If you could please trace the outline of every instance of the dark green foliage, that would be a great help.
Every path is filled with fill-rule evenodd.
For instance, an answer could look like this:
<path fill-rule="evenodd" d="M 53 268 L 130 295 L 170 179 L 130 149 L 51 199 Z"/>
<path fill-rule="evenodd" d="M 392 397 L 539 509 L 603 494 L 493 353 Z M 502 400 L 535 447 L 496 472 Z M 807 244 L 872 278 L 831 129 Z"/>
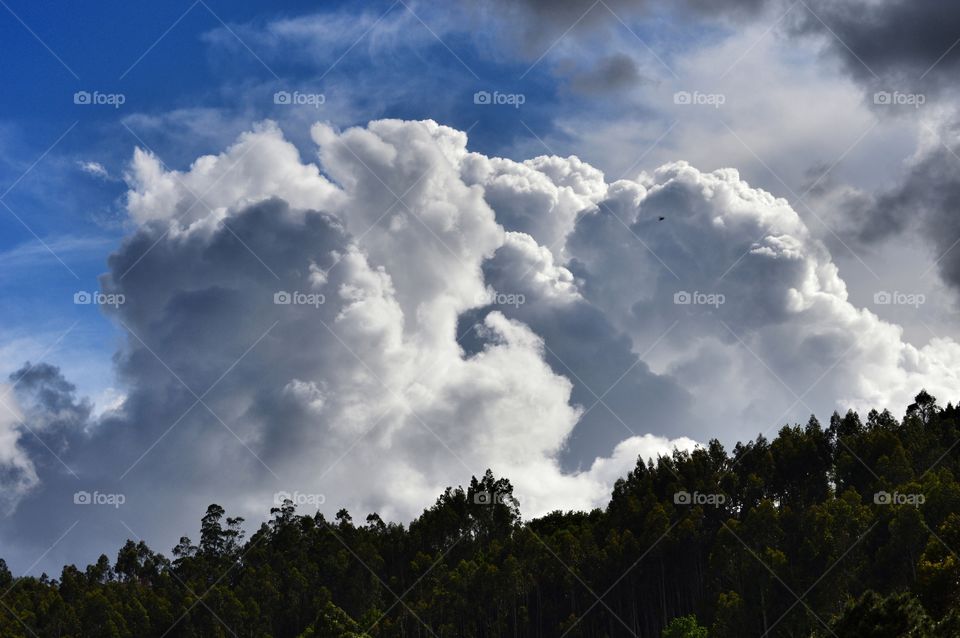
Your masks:
<path fill-rule="evenodd" d="M 525 522 L 509 481 L 487 472 L 466 487 L 449 488 L 409 526 L 385 522 L 374 513 L 356 521 L 343 509 L 330 521 L 321 514 L 298 516 L 290 500 L 271 510 L 271 517 L 245 542 L 240 519 L 227 517 L 223 507 L 211 505 L 201 519 L 198 545 L 183 536 L 168 560 L 141 542 L 127 541 L 112 562 L 106 555 L 83 570 L 67 565 L 58 578 L 14 578 L 0 559 L 0 638 L 134 637 L 139 638 L 373 638 L 426 636 L 474 638 L 663 636 L 669 638 L 811 637 L 960 637 L 960 434 L 955 407 L 941 408 L 923 391 L 901 420 L 872 410 L 863 422 L 856 413 L 834 414 L 825 429 L 814 417 L 804 426 L 785 426 L 771 442 L 761 436 L 728 452 L 715 440 L 704 448 L 639 463 L 616 484 L 607 509 L 588 512 L 556 512 Z"/>
<path fill-rule="evenodd" d="M 662 638 L 707 638 L 707 629 L 699 625 L 695 616 L 690 615 L 674 618 L 663 631 Z"/>
<path fill-rule="evenodd" d="M 869 592 L 850 606 L 833 626 L 833 631 L 846 638 L 925 638 L 934 636 L 932 623 L 921 605 L 907 593 L 894 594 L 884 598 L 873 592 Z"/>

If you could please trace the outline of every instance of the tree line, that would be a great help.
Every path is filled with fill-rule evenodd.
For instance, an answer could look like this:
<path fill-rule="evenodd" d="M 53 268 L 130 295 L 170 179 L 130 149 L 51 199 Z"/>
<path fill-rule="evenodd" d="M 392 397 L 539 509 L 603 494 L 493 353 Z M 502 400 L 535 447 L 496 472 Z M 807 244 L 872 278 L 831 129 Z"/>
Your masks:
<path fill-rule="evenodd" d="M 385 522 L 375 513 L 356 523 L 345 509 L 329 519 L 320 513 L 298 513 L 290 500 L 271 510 L 271 518 L 245 539 L 240 518 L 228 517 L 222 507 L 212 504 L 201 519 L 198 542 L 183 536 L 168 558 L 141 542 L 127 541 L 112 561 L 106 554 L 85 569 L 67 565 L 58 577 L 14 577 L 0 559 L 0 638 L 123 637 L 151 638 L 556 637 L 738 638 L 743 637 L 960 637 L 960 469 L 958 409 L 921 392 L 899 420 L 888 412 L 833 414 L 825 428 L 814 416 L 804 425 L 784 426 L 772 441 L 760 436 L 728 451 L 716 440 L 701 448 L 643 461 L 616 483 L 606 509 L 558 512 L 525 521 L 509 480 L 487 472 L 464 487 L 449 488 L 410 525 Z"/>

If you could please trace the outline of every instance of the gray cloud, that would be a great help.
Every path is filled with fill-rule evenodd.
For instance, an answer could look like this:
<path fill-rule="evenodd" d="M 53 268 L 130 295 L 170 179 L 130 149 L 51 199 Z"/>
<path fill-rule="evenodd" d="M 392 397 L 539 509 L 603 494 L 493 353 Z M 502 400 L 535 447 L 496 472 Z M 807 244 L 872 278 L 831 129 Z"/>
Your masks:
<path fill-rule="evenodd" d="M 518 2 L 508 2 L 504 0 L 474 0 L 474 4 L 495 13 L 501 13 L 505 10 L 511 12 L 511 18 L 522 16 L 530 20 L 528 28 L 534 30 L 537 23 L 542 24 L 546 23 L 564 30 L 569 29 L 588 29 L 599 24 L 617 20 L 618 16 L 630 17 L 662 7 L 658 0 L 607 0 L 603 3 L 597 3 L 592 0 L 522 0 Z M 729 16 L 749 15 L 762 9 L 770 0 L 684 0 L 680 5 L 680 9 L 685 8 L 704 15 Z"/>
<path fill-rule="evenodd" d="M 847 70 L 856 77 L 872 85 L 879 77 L 886 81 L 899 80 L 907 84 L 902 89 L 920 84 L 922 75 L 927 74 L 927 80 L 946 79 L 960 61 L 960 49 L 955 47 L 960 31 L 960 8 L 934 0 L 894 0 L 887 2 L 872 0 L 816 0 L 794 8 L 787 23 L 794 35 L 813 34 L 825 37 L 831 51 L 842 59 Z M 609 0 L 606 5 L 584 0 L 502 2 L 495 0 L 476 0 L 475 4 L 488 10 L 491 16 L 504 18 L 505 23 L 523 19 L 528 39 L 552 39 L 560 36 L 542 28 L 545 24 L 562 32 L 569 28 L 575 33 L 619 24 L 619 20 L 648 15 L 668 4 L 652 0 Z M 752 21 L 762 17 L 769 6 L 784 11 L 790 4 L 781 0 L 686 0 L 678 8 L 688 10 L 687 18 L 707 17 L 738 21 Z"/>
<path fill-rule="evenodd" d="M 36 416 L 30 421 L 41 425 L 45 429 L 52 428 L 74 429 L 77 424 L 85 423 L 90 416 L 91 406 L 86 399 L 76 400 L 76 386 L 66 380 L 58 367 L 45 363 L 32 364 L 28 362 L 18 370 L 10 374 L 9 379 L 14 385 L 22 400 L 21 405 L 27 405 Z M 42 423 L 35 417 L 42 415 L 48 420 Z"/>
<path fill-rule="evenodd" d="M 58 367 L 45 363 L 32 364 L 28 363 L 9 375 L 9 380 L 15 392 L 18 404 L 23 413 L 23 421 L 30 424 L 34 436 L 23 439 L 22 446 L 32 452 L 32 456 L 51 461 L 42 448 L 49 448 L 61 453 L 68 448 L 70 443 L 87 425 L 93 408 L 88 399 L 76 397 L 76 387 L 65 378 Z"/>
<path fill-rule="evenodd" d="M 597 60 L 591 69 L 567 71 L 567 63 L 558 63 L 556 71 L 562 75 L 569 75 L 570 88 L 575 92 L 587 95 L 621 90 L 631 88 L 641 83 L 643 78 L 634 60 L 626 54 L 620 53 L 615 53 Z"/>
<path fill-rule="evenodd" d="M 960 199 L 960 183 L 956 176 L 955 144 L 959 118 L 954 103 L 956 97 L 955 78 L 960 62 L 960 6 L 934 0 L 875 2 L 871 0 L 819 0 L 795 13 L 789 22 L 791 34 L 799 37 L 813 35 L 823 39 L 830 55 L 841 61 L 845 70 L 864 90 L 865 101 L 879 117 L 919 122 L 920 147 L 897 183 L 877 192 L 866 192 L 840 184 L 824 183 L 811 194 L 840 213 L 835 216 L 836 229 L 846 241 L 866 247 L 883 242 L 906 231 L 918 232 L 930 245 L 935 258 L 944 255 L 936 266 L 946 284 L 960 291 L 960 259 L 950 247 L 960 234 L 960 220 L 956 213 Z M 924 101 L 918 109 L 915 103 L 896 104 L 897 94 Z"/>
<path fill-rule="evenodd" d="M 858 238 L 867 243 L 875 243 L 887 240 L 906 230 L 919 232 L 931 247 L 930 261 L 945 282 L 956 292 L 960 292 L 960 253 L 956 250 L 960 232 L 960 177 L 957 151 L 960 147 L 955 141 L 958 127 L 955 122 L 948 122 L 931 133 L 938 139 L 931 140 L 929 147 L 921 150 L 916 160 L 909 165 L 903 177 L 891 187 L 876 195 L 853 193 L 841 202 L 844 213 L 858 224 Z"/>
<path fill-rule="evenodd" d="M 565 450 L 563 463 L 572 470 L 595 458 L 607 455 L 623 438 L 651 431 L 671 438 L 690 435 L 697 431 L 697 420 L 690 411 L 694 398 L 669 375 L 656 375 L 639 356 L 629 335 L 616 329 L 601 310 L 575 292 L 574 283 L 563 278 L 563 269 L 555 269 L 547 252 L 525 235 L 513 233 L 484 268 L 486 282 L 501 295 L 522 295 L 523 304 L 500 303 L 491 306 L 529 326 L 545 340 L 545 358 L 555 373 L 568 377 L 574 385 L 571 400 L 589 411 L 580 417 Z"/>
<path fill-rule="evenodd" d="M 836 219 L 844 237 L 866 246 L 883 242 L 906 231 L 918 232 L 930 245 L 936 264 L 943 281 L 960 291 L 960 259 L 950 247 L 960 234 L 960 220 L 956 213 L 960 200 L 960 181 L 956 177 L 958 115 L 953 103 L 956 96 L 954 78 L 960 65 L 960 7 L 929 0 L 914 2 L 845 2 L 820 0 L 794 24 L 796 34 L 816 33 L 826 38 L 832 54 L 842 60 L 846 71 L 865 88 L 866 100 L 880 117 L 898 117 L 919 122 L 921 145 L 896 184 L 873 194 L 827 182 L 814 194 L 842 213 Z M 922 96 L 924 105 L 876 103 L 875 92 L 915 94 Z"/>
<path fill-rule="evenodd" d="M 520 0 L 472 0 L 465 7 L 479 13 L 479 19 L 496 26 L 492 29 L 499 50 L 506 50 L 526 61 L 554 66 L 553 72 L 568 79 L 571 88 L 580 93 L 592 93 L 636 85 L 646 74 L 652 76 L 662 70 L 661 62 L 650 60 L 656 71 L 640 72 L 635 61 L 627 59 L 623 51 L 611 50 L 611 46 L 621 35 L 630 48 L 637 44 L 636 20 L 648 18 L 660 19 L 666 14 L 691 24 L 709 21 L 736 22 L 760 17 L 765 7 L 780 0 L 684 0 L 678 3 L 667 3 L 660 0 L 606 0 L 600 3 L 589 0 Z M 645 41 L 657 36 L 645 35 Z"/>
<path fill-rule="evenodd" d="M 960 6 L 931 0 L 877 2 L 872 0 L 820 0 L 810 4 L 810 9 L 798 12 L 799 19 L 792 24 L 798 33 L 815 33 L 825 37 L 833 53 L 843 60 L 845 68 L 858 80 L 878 90 L 885 88 L 904 91 L 937 88 L 950 80 L 960 61 L 960 50 L 954 47 L 960 37 Z"/>

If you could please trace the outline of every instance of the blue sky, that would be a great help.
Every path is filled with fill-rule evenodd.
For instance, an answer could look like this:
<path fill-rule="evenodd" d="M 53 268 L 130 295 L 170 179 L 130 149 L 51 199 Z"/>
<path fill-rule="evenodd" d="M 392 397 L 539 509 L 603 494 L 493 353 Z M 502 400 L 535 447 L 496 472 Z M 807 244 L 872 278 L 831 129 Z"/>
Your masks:
<path fill-rule="evenodd" d="M 23 358 L 38 357 L 38 350 L 75 373 L 80 390 L 96 396 L 111 384 L 109 358 L 116 346 L 117 330 L 100 313 L 72 305 L 73 292 L 94 289 L 110 247 L 123 238 L 123 173 L 135 146 L 152 150 L 171 168 L 184 169 L 197 156 L 218 151 L 253 122 L 270 117 L 286 123 L 328 120 L 345 127 L 376 118 L 433 119 L 470 133 L 471 149 L 488 154 L 514 156 L 548 153 L 569 139 L 554 121 L 562 113 L 611 121 L 634 109 L 622 92 L 577 93 L 549 57 L 562 48 L 561 29 L 545 37 L 540 49 L 519 55 L 510 35 L 471 32 L 463 10 L 455 14 L 398 2 L 342 3 L 278 2 L 266 7 L 257 2 L 189 2 L 148 6 L 114 3 L 65 8 L 48 3 L 27 3 L 7 1 L 0 32 L 16 63 L 4 65 L 1 80 L 13 98 L 0 103 L 5 203 L 0 247 L 12 269 L 2 282 L 4 325 L 8 341 L 22 344 Z M 618 26 L 615 34 L 661 75 L 670 71 L 656 56 L 668 59 L 679 47 L 667 20 Z M 308 35 L 278 42 L 262 33 L 283 20 L 334 24 L 333 40 L 325 43 Z M 276 90 L 322 93 L 327 101 L 323 107 L 277 108 L 272 99 Z M 474 105 L 476 91 L 523 95 L 522 107 Z M 120 106 L 74 104 L 77 91 L 123 96 Z M 290 127 L 288 135 L 308 153 L 304 127 Z M 708 39 L 717 29 L 682 31 L 683 38 Z M 107 176 L 90 175 L 80 164 L 95 162 L 109 171 Z M 652 121 L 663 116 L 638 103 L 635 110 Z M 640 44 L 640 36 L 659 48 L 654 58 Z M 69 340 L 58 339 L 73 325 Z"/>
<path fill-rule="evenodd" d="M 124 234 L 122 213 L 123 172 L 135 146 L 151 148 L 172 168 L 184 168 L 198 155 L 217 151 L 252 122 L 268 117 L 289 118 L 288 110 L 273 105 L 274 90 L 323 92 L 339 110 L 304 107 L 292 118 L 331 119 L 343 127 L 377 117 L 432 118 L 473 133 L 473 146 L 487 153 L 506 153 L 516 137 L 531 137 L 523 122 L 541 133 L 550 126 L 549 112 L 557 107 L 557 82 L 542 67 L 532 69 L 522 81 L 515 79 L 531 66 L 525 61 L 491 60 L 477 55 L 477 48 L 462 34 L 445 34 L 442 42 L 407 9 L 397 2 L 366 3 L 360 13 L 366 20 L 358 34 L 347 34 L 318 58 L 270 50 L 237 33 L 272 21 L 315 14 L 317 3 L 191 2 L 147 6 L 125 3 L 101 3 L 81 8 L 10 0 L 5 7 L 0 34 L 11 57 L 0 73 L 11 98 L 0 104 L 0 138 L 6 209 L 0 219 L 0 250 L 9 266 L 2 283 L 4 327 L 9 341 L 42 334 L 24 353 L 35 357 L 75 323 L 69 340 L 59 342 L 48 356 L 81 374 L 76 379 L 82 390 L 95 393 L 109 385 L 109 358 L 115 347 L 117 331 L 101 314 L 71 303 L 75 290 L 94 290 L 109 250 Z M 493 109 L 473 105 L 473 93 L 479 90 L 525 93 L 524 112 L 508 107 Z M 363 33 L 393 21 L 418 32 L 408 45 L 402 37 L 375 48 Z M 122 94 L 122 105 L 75 105 L 74 92 Z M 319 7 L 349 23 L 359 18 L 340 11 L 352 4 L 328 2 Z M 166 131 L 161 119 L 186 110 L 181 130 Z M 385 81 L 390 85 L 367 96 L 351 85 Z M 110 172 L 101 178 L 81 170 L 83 162 L 96 162 Z M 188 130 L 188 119 L 209 116 L 212 128 Z"/>

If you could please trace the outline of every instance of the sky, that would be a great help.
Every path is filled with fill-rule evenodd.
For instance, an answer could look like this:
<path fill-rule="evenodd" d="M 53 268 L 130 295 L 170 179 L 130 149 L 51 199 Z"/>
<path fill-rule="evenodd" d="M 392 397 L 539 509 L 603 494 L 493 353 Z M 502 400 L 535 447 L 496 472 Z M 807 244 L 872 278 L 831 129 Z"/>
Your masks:
<path fill-rule="evenodd" d="M 134 537 L 167 552 L 214 501 L 256 527 L 277 499 L 289 494 L 301 507 L 409 522 L 444 490 L 490 468 L 513 481 L 524 516 L 605 506 L 614 482 L 643 459 L 719 439 L 726 446 L 837 411 L 888 409 L 898 417 L 922 387 L 944 402 L 957 400 L 960 189 L 955 75 L 960 62 L 960 11 L 930 0 L 684 0 L 463 0 L 457 3 L 184 1 L 147 5 L 113 2 L 78 5 L 0 0 L 1 80 L 7 97 L 0 104 L 0 551 L 15 573 L 58 575 L 64 563 L 86 564 Z"/>

